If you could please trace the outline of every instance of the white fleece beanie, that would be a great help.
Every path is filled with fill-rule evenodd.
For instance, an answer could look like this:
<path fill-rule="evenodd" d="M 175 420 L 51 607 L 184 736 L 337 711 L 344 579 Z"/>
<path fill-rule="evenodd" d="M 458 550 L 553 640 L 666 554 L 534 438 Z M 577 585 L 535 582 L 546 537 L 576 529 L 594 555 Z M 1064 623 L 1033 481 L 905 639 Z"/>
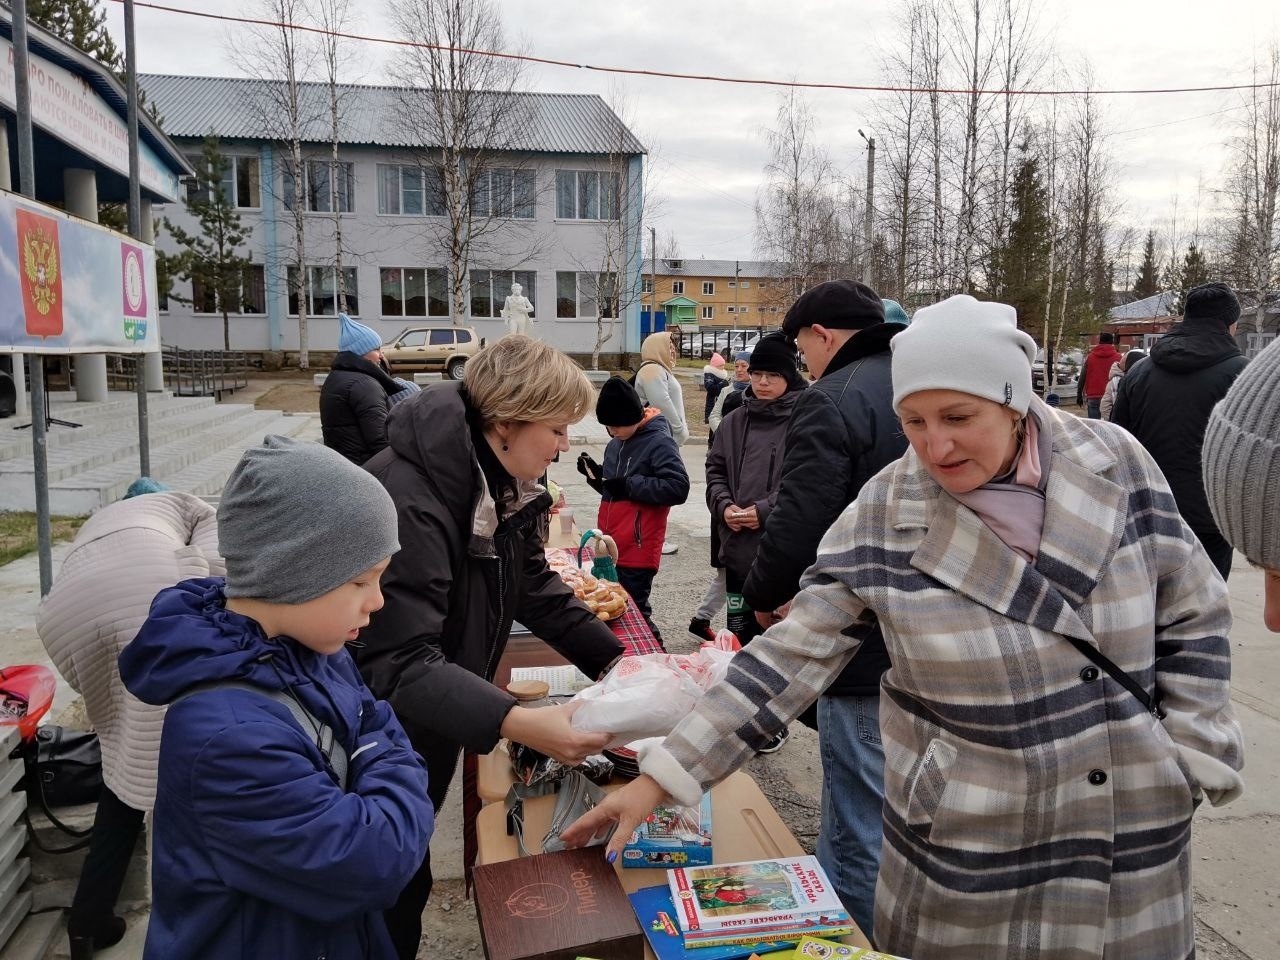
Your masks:
<path fill-rule="evenodd" d="M 1037 347 L 1032 337 L 1017 328 L 1016 309 L 1006 304 L 979 301 L 968 295 L 955 295 L 937 304 L 917 309 L 910 325 L 891 339 L 893 406 L 896 412 L 904 399 L 914 393 L 934 389 L 954 390 L 991 400 L 1025 415 L 1032 396 L 1031 366 L 1035 359 Z"/>

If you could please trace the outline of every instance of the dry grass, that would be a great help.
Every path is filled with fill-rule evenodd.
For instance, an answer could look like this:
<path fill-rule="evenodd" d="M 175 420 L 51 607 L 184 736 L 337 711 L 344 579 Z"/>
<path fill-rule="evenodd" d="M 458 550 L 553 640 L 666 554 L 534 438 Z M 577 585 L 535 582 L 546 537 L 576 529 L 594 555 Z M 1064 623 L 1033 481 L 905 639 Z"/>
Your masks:
<path fill-rule="evenodd" d="M 308 380 L 275 385 L 254 400 L 255 409 L 264 410 L 277 410 L 288 413 L 319 414 L 320 389 Z"/>
<path fill-rule="evenodd" d="M 32 512 L 0 512 L 0 567 L 36 550 L 37 542 L 36 515 Z M 87 517 L 51 517 L 52 542 L 59 542 L 72 539 Z"/>

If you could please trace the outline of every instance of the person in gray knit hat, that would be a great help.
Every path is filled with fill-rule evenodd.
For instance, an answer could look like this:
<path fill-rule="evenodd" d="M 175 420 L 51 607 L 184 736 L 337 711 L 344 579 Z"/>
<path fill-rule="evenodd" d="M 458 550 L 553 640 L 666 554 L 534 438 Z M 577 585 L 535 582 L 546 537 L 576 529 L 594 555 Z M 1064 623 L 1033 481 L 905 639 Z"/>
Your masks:
<path fill-rule="evenodd" d="M 1251 361 L 1213 410 L 1207 424 L 1202 451 L 1202 474 L 1209 507 L 1223 536 L 1253 564 L 1264 569 L 1264 622 L 1269 629 L 1280 633 L 1280 517 L 1273 506 L 1280 498 L 1280 342 L 1274 342 Z"/>
<path fill-rule="evenodd" d="M 160 747 L 154 822 L 153 901 L 143 958 L 171 960 L 269 956 L 386 960 L 397 955 L 381 913 L 415 873 L 426 853 L 435 823 L 426 770 L 394 712 L 367 689 L 347 648 L 384 604 L 380 580 L 398 546 L 396 508 L 377 480 L 328 447 L 271 435 L 246 452 L 227 482 L 217 516 L 228 576 L 187 579 L 156 594 L 146 620 L 117 659 L 126 690 L 145 703 L 166 707 Z"/>
<path fill-rule="evenodd" d="M 217 512 L 219 544 L 226 562 L 226 597 L 251 598 L 278 604 L 301 604 L 325 594 L 398 551 L 396 511 L 391 497 L 375 478 L 329 447 L 274 435 L 265 437 L 262 445 L 247 450 L 227 481 Z"/>

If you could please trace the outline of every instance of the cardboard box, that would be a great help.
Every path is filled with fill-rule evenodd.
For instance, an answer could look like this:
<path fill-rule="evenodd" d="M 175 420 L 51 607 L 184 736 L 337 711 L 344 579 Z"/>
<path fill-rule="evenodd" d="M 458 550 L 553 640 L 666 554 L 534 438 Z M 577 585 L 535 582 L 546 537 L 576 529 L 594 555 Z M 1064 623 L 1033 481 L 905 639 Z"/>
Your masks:
<path fill-rule="evenodd" d="M 698 806 L 693 808 L 673 804 L 660 806 L 636 828 L 623 851 L 621 859 L 623 868 L 672 868 L 690 866 L 708 865 L 714 862 L 712 852 L 712 804 L 710 794 L 704 793 Z"/>
<path fill-rule="evenodd" d="M 473 873 L 476 908 L 486 960 L 574 960 L 583 955 L 603 960 L 643 960 L 645 940 L 616 873 L 597 847 L 526 857 L 477 866 Z"/>

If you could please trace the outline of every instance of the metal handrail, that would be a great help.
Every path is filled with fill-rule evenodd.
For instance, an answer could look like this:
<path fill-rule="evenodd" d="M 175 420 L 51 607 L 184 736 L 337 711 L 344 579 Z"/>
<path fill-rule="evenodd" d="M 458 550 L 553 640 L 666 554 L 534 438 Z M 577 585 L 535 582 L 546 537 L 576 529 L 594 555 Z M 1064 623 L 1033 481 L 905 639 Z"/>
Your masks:
<path fill-rule="evenodd" d="M 247 386 L 248 359 L 245 351 L 189 350 L 165 345 L 163 352 L 165 384 L 175 396 L 212 396 L 220 398 L 225 394 Z"/>

